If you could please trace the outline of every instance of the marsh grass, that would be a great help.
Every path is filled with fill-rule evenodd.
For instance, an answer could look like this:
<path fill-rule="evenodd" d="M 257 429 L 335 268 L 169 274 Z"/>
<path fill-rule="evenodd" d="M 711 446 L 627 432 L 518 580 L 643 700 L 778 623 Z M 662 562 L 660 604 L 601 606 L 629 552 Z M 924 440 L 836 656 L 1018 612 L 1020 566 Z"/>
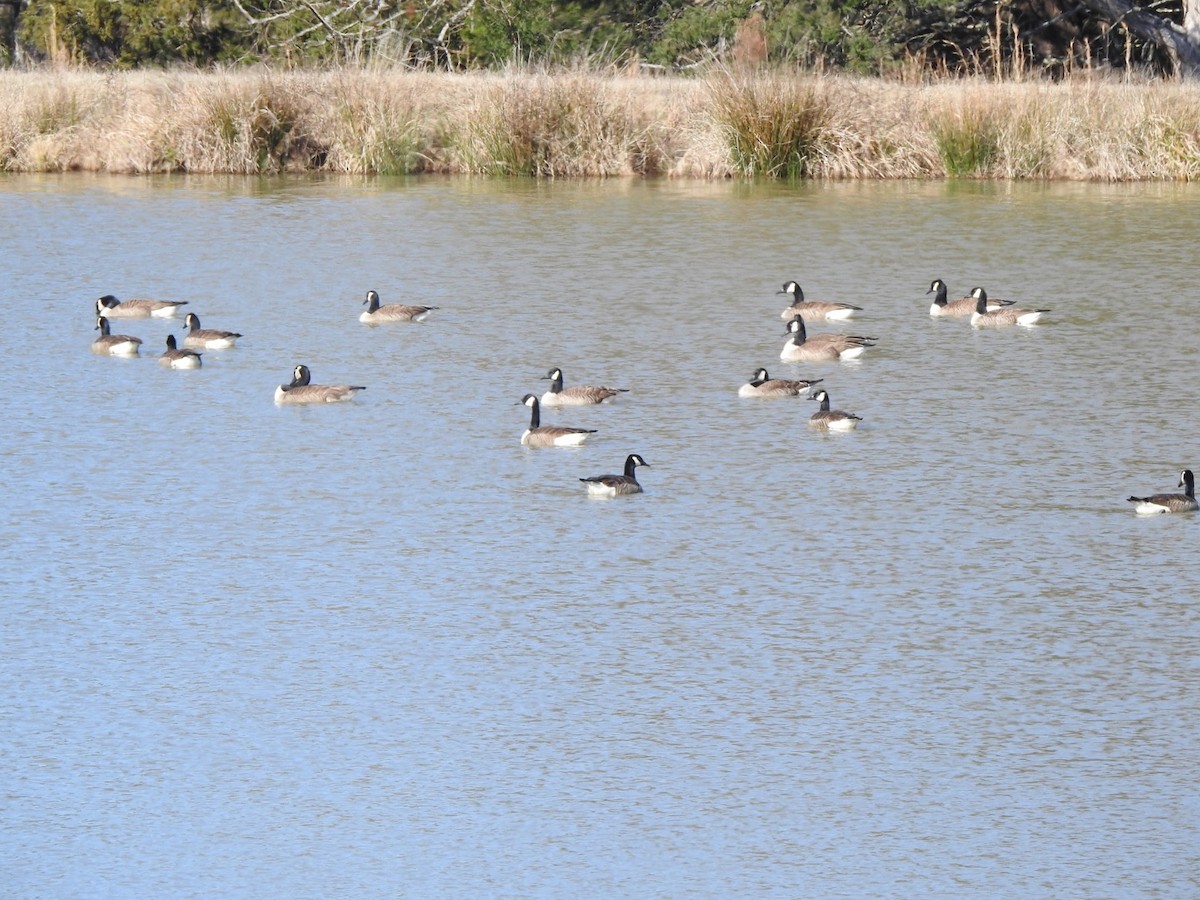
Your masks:
<path fill-rule="evenodd" d="M 179 100 L 171 120 L 181 123 L 172 147 L 161 155 L 164 166 L 169 162 L 186 171 L 225 172 L 248 174 L 321 168 L 323 148 L 304 127 L 311 118 L 307 95 L 300 82 L 263 75 L 249 80 L 226 76 L 212 90 L 196 85 L 192 91 L 170 92 L 168 97 Z"/>
<path fill-rule="evenodd" d="M 943 164 L 948 175 L 956 177 L 985 175 L 991 171 L 1000 151 L 1000 138 L 998 126 L 984 109 L 965 105 L 956 115 L 941 116 L 932 124 L 931 129 Z"/>
<path fill-rule="evenodd" d="M 420 172 L 424 164 L 422 149 L 426 144 L 421 131 L 421 123 L 416 111 L 399 99 L 391 96 L 358 95 L 347 91 L 329 112 L 329 118 L 316 124 L 313 132 L 323 135 L 327 145 L 325 167 L 340 172 L 358 174 L 402 175 Z"/>
<path fill-rule="evenodd" d="M 637 82 L 607 79 L 580 72 L 561 74 L 519 72 L 488 81 L 475 99 L 469 115 L 458 123 L 452 143 L 460 155 L 459 168 L 476 174 L 546 177 L 598 177 L 663 174 L 669 164 L 664 123 L 652 117 L 653 104 L 629 102 L 629 88 Z"/>
<path fill-rule="evenodd" d="M 726 136 L 732 165 L 739 173 L 748 176 L 802 178 L 812 174 L 813 160 L 821 154 L 825 133 L 836 117 L 835 93 L 825 89 L 825 80 L 815 78 L 785 78 L 775 74 L 755 75 L 721 75 L 711 80 L 713 114 Z"/>
<path fill-rule="evenodd" d="M 16 171 L 257 173 L 322 171 L 355 174 L 437 173 L 536 177 L 879 178 L 945 177 L 1094 180 L 1193 179 L 1200 177 L 1200 88 L 1189 84 L 1116 82 L 1083 72 L 1058 84 L 1035 78 L 884 81 L 768 71 L 714 71 L 702 78 L 648 77 L 612 69 L 555 71 L 516 67 L 501 73 L 457 74 L 347 68 L 329 71 L 276 72 L 268 69 L 113 73 L 66 69 L 0 72 L 0 170 Z"/>
<path fill-rule="evenodd" d="M 480 98 L 460 144 L 472 171 L 492 175 L 564 176 L 617 174 L 609 151 L 619 142 L 620 123 L 607 108 L 602 89 L 591 83 L 565 82 L 546 75 L 510 78 L 489 86 Z"/>

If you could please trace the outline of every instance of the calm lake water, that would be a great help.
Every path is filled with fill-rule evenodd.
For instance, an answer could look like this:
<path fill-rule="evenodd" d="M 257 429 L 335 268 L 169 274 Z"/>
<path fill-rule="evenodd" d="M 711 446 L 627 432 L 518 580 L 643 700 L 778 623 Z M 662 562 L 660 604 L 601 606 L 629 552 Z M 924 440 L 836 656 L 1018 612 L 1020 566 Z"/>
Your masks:
<path fill-rule="evenodd" d="M 1197 186 L 672 183 L 0 176 L 2 352 L 9 424 L 0 435 L 5 497 L 0 516 L 0 893 L 13 897 L 771 896 L 776 897 L 1179 897 L 1200 895 L 1200 679 L 1199 516 L 1135 517 L 1126 496 L 1173 490 L 1183 467 L 1200 468 L 1196 402 Z M 186 300 L 205 326 L 244 332 L 238 349 L 206 352 L 201 371 L 169 372 L 153 361 L 180 320 L 115 322 L 146 341 L 141 360 L 93 356 L 93 302 L 101 293 Z M 783 364 L 780 284 L 794 277 L 810 295 L 864 306 L 856 322 L 811 327 L 876 335 L 879 345 L 856 363 Z M 615 405 L 544 412 L 546 422 L 599 429 L 584 448 L 536 450 L 518 444 L 529 412 L 515 403 L 555 365 L 571 383 L 628 387 Z M 1036 328 L 975 332 L 962 320 L 931 320 L 925 290 L 939 276 L 957 297 L 974 286 L 1054 312 Z M 735 391 L 759 365 L 779 376 L 823 377 L 835 405 L 864 417 L 857 433 L 828 435 L 805 428 L 814 402 L 740 400 Z M 355 404 L 277 409 L 271 395 L 301 362 L 321 381 L 368 385 Z M 619 470 L 628 452 L 644 455 L 643 496 L 589 500 L 578 477 Z M 369 288 L 383 299 L 441 306 L 424 324 L 369 328 L 356 321 Z"/>

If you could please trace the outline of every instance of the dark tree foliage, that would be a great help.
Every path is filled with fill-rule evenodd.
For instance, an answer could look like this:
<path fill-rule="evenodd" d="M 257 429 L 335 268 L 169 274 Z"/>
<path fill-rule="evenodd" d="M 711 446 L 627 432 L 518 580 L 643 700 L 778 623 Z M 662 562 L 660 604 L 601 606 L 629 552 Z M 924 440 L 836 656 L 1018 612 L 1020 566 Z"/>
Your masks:
<path fill-rule="evenodd" d="M 123 67 L 187 64 L 201 65 L 237 59 L 240 51 L 240 21 L 233 8 L 217 0 L 73 0 L 69 2 L 36 2 L 21 11 L 14 44 L 32 58 Z"/>

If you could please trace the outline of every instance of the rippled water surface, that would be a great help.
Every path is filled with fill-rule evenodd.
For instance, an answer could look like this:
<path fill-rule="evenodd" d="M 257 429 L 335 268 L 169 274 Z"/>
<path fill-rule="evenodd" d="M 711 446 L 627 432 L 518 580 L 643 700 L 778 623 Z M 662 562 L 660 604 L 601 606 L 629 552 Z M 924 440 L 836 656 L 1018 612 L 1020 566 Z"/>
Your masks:
<path fill-rule="evenodd" d="M 8 896 L 942 896 L 1194 896 L 1200 893 L 1197 516 L 1134 517 L 1127 495 L 1173 490 L 1182 467 L 1197 467 L 1196 187 L 951 184 L 780 185 L 9 177 L 0 178 L 0 346 L 5 372 L 0 579 L 0 869 Z M 152 361 L 178 320 L 117 322 L 146 341 L 141 360 L 93 357 L 93 301 L 103 293 L 185 299 L 206 325 L 245 333 L 237 350 L 207 352 L 201 371 L 169 372 Z M 863 305 L 855 323 L 812 327 L 877 335 L 879 346 L 855 363 L 783 364 L 780 284 L 795 277 L 811 296 Z M 545 412 L 546 421 L 599 429 L 579 450 L 520 447 L 528 411 L 515 404 L 554 365 L 577 382 L 629 388 L 613 406 Z M 974 286 L 1053 312 L 1039 328 L 981 332 L 927 315 L 929 281 L 938 276 L 959 296 Z M 760 364 L 776 375 L 823 377 L 836 405 L 864 417 L 856 434 L 822 435 L 805 427 L 813 402 L 739 400 L 735 390 Z M 368 385 L 355 404 L 277 409 L 271 393 L 303 361 L 319 381 Z M 441 307 L 422 325 L 369 328 L 356 321 L 366 291 Z M 589 500 L 578 477 L 619 470 L 627 452 L 646 457 L 641 497 Z"/>

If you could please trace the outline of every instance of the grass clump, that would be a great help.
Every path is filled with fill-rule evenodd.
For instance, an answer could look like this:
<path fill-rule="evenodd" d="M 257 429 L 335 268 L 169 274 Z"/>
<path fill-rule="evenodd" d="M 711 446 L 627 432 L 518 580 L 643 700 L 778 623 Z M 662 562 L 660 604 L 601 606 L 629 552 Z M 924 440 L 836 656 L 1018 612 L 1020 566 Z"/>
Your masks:
<path fill-rule="evenodd" d="M 80 98 L 60 84 L 53 90 L 48 92 L 42 97 L 40 102 L 33 105 L 30 110 L 30 125 L 34 133 L 40 135 L 53 134 L 71 129 L 80 124 L 84 117 L 80 107 Z"/>
<path fill-rule="evenodd" d="M 340 149 L 337 161 L 330 161 L 329 168 L 354 174 L 405 175 L 420 172 L 425 167 L 424 142 L 420 124 L 412 112 L 384 98 L 347 96 L 338 110 L 340 130 L 336 144 Z"/>
<path fill-rule="evenodd" d="M 809 176 L 822 149 L 826 132 L 833 119 L 833 107 L 830 94 L 819 79 L 786 78 L 771 74 L 754 76 L 722 74 L 709 82 L 713 115 L 725 136 L 734 169 L 741 175 L 795 179 Z"/>
<path fill-rule="evenodd" d="M 286 170 L 290 167 L 300 171 L 320 167 L 324 149 L 299 125 L 306 120 L 308 111 L 303 96 L 303 84 L 263 76 L 251 101 L 245 125 L 248 150 L 258 173 L 272 173 Z"/>
<path fill-rule="evenodd" d="M 165 102 L 177 106 L 169 136 L 160 141 L 160 158 L 181 170 L 204 173 L 223 172 L 242 174 L 263 174 L 320 168 L 326 151 L 322 143 L 314 139 L 304 125 L 311 119 L 306 83 L 265 73 L 250 77 L 225 74 L 213 75 L 207 80 L 188 79 L 170 92 Z"/>
<path fill-rule="evenodd" d="M 986 108 L 968 102 L 931 124 L 931 131 L 947 174 L 953 177 L 980 177 L 990 173 L 1000 154 L 1000 132 L 999 127 Z"/>
<path fill-rule="evenodd" d="M 461 145 L 470 169 L 483 174 L 546 177 L 608 176 L 631 173 L 633 159 L 648 156 L 643 146 L 637 153 L 632 149 L 637 143 L 635 132 L 621 105 L 614 102 L 604 78 L 582 72 L 559 75 L 517 73 L 493 83 L 484 91 L 475 115 L 468 121 Z"/>

